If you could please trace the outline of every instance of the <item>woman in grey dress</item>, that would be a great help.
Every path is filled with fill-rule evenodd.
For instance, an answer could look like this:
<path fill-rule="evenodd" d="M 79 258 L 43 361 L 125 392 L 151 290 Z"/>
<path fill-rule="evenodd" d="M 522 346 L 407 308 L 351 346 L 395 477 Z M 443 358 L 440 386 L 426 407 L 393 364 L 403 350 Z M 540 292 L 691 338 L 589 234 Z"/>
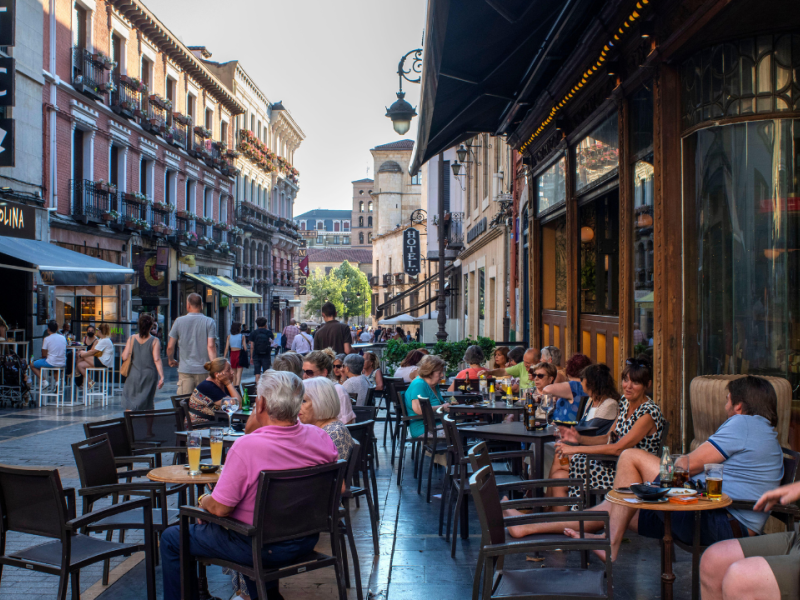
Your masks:
<path fill-rule="evenodd" d="M 124 385 L 122 402 L 124 410 L 152 410 L 154 406 L 154 398 L 157 390 L 163 386 L 164 378 L 159 340 L 150 334 L 154 322 L 151 315 L 142 313 L 138 321 L 138 334 L 130 337 L 122 354 L 123 362 L 132 356 L 130 370 Z"/>

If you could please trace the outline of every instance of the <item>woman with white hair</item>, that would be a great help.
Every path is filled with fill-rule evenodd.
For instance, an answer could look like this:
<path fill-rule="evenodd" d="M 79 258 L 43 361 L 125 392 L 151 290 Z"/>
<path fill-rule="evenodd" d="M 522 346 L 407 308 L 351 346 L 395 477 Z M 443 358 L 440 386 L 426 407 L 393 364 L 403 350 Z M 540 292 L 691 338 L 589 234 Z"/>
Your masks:
<path fill-rule="evenodd" d="M 347 460 L 353 447 L 353 441 L 348 429 L 338 418 L 340 411 L 340 401 L 334 384 L 330 379 L 323 377 L 315 377 L 304 380 L 305 393 L 298 417 L 302 423 L 314 425 L 324 430 L 330 436 L 336 447 L 340 459 Z"/>

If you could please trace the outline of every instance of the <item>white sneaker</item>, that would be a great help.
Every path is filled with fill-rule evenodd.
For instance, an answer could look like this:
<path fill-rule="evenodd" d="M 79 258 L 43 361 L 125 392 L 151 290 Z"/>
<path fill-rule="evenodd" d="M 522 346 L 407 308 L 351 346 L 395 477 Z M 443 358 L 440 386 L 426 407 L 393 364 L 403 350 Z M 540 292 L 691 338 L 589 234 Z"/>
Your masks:
<path fill-rule="evenodd" d="M 41 384 L 43 389 L 45 389 L 49 387 L 49 381 L 47 380 L 43 380 Z"/>

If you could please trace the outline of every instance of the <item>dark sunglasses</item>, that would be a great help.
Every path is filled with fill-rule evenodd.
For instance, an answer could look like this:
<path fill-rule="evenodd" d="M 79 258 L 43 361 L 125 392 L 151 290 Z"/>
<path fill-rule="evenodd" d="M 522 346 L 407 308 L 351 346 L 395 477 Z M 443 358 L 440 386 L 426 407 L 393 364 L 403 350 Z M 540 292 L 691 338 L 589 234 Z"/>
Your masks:
<path fill-rule="evenodd" d="M 314 371 L 310 370 L 304 370 L 303 373 L 309 377 L 315 377 L 315 375 Z"/>
<path fill-rule="evenodd" d="M 340 368 L 344 365 L 340 364 L 334 364 L 333 366 L 336 370 L 336 368 Z"/>
<path fill-rule="evenodd" d="M 543 378 L 547 376 L 547 374 L 538 373 L 534 373 L 533 376 L 534 378 L 538 379 Z"/>

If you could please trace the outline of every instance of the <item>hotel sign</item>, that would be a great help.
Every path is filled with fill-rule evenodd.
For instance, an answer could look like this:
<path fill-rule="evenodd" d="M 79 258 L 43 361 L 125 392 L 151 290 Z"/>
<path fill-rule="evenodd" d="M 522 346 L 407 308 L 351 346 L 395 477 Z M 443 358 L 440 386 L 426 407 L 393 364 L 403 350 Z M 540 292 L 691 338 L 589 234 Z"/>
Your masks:
<path fill-rule="evenodd" d="M 35 208 L 25 205 L 0 200 L 0 235 L 10 237 L 22 238 L 34 240 L 36 227 L 35 212 Z"/>
<path fill-rule="evenodd" d="M 404 269 L 405 273 L 411 276 L 417 276 L 420 272 L 420 264 L 421 260 L 420 253 L 420 235 L 418 230 L 414 227 L 410 227 L 403 232 L 403 255 Z"/>

